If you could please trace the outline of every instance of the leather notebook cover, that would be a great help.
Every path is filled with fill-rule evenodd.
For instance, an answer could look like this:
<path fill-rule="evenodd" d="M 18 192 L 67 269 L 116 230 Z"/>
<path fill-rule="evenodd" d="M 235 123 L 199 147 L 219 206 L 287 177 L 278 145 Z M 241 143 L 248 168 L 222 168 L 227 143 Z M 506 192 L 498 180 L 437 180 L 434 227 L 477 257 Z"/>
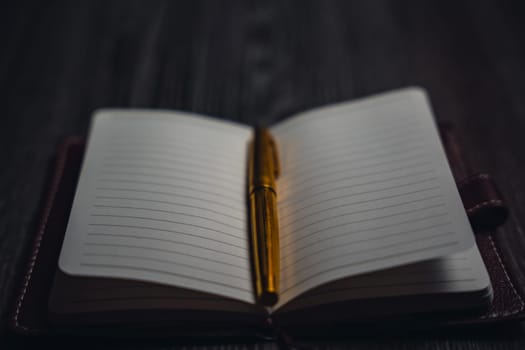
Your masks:
<path fill-rule="evenodd" d="M 525 283 L 519 283 L 517 271 L 518 265 L 514 263 L 513 257 L 522 254 L 522 247 L 513 245 L 509 233 L 502 229 L 495 230 L 506 219 L 507 211 L 501 198 L 489 175 L 483 174 L 474 175 L 464 160 L 451 128 L 447 125 L 440 125 L 442 140 L 466 210 L 476 233 L 476 241 L 489 273 L 494 291 L 494 299 L 488 311 L 482 315 L 454 314 L 432 321 L 434 325 L 481 324 L 523 318 L 525 314 Z M 70 137 L 59 148 L 47 196 L 44 201 L 41 219 L 37 228 L 27 267 L 21 282 L 21 287 L 16 297 L 9 323 L 10 329 L 17 333 L 26 335 L 62 333 L 67 330 L 53 328 L 48 321 L 48 301 L 50 289 L 53 280 L 80 169 L 85 146 L 83 138 Z M 159 328 L 150 327 L 141 333 L 145 335 L 159 335 L 163 334 L 197 336 L 201 335 L 220 336 L 231 336 L 256 335 L 260 332 L 265 333 L 265 329 L 257 330 L 232 330 L 224 329 L 202 330 Z M 78 332 L 82 334 L 104 331 L 101 329 L 85 329 Z M 408 323 L 419 324 L 425 320 L 411 318 Z M 386 320 L 378 319 L 373 322 L 392 324 L 392 319 Z M 141 334 L 140 330 L 135 329 L 133 334 Z M 355 319 L 355 325 L 359 324 L 361 320 Z"/>

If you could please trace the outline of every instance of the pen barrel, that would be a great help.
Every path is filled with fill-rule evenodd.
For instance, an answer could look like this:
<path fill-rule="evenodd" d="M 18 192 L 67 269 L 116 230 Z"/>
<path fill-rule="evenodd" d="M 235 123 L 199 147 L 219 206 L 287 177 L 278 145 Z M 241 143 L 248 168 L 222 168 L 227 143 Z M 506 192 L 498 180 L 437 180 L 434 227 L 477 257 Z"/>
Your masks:
<path fill-rule="evenodd" d="M 267 129 L 262 128 L 258 128 L 255 133 L 255 137 L 251 145 L 251 149 L 252 153 L 250 167 L 250 174 L 249 193 L 253 192 L 256 188 L 263 187 L 267 187 L 275 189 L 275 181 L 279 173 L 280 167 L 275 142 Z"/>
<path fill-rule="evenodd" d="M 279 228 L 276 203 L 276 194 L 273 189 L 266 187 L 260 187 L 253 190 L 250 195 L 250 218 L 252 246 L 252 250 L 254 265 L 256 298 L 259 303 L 268 306 L 274 305 L 278 299 L 280 263 L 279 256 Z"/>

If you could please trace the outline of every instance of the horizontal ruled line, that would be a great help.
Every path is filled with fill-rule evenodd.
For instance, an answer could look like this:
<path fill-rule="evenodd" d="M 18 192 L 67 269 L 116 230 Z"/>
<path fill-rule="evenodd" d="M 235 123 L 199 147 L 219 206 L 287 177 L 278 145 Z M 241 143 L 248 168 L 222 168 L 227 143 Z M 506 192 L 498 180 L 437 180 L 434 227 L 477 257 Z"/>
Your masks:
<path fill-rule="evenodd" d="M 293 167 L 298 163 L 304 161 L 306 158 L 307 161 L 314 160 L 318 156 L 324 156 L 329 152 L 331 153 L 340 149 L 353 150 L 381 148 L 385 148 L 388 144 L 385 145 L 385 142 L 402 143 L 407 143 L 412 141 L 413 139 L 417 140 L 422 137 L 418 135 L 414 138 L 414 130 L 406 130 L 406 128 L 400 133 L 399 131 L 393 132 L 388 132 L 382 131 L 376 134 L 382 136 L 370 138 L 366 137 L 366 143 L 364 143 L 358 138 L 349 139 L 348 134 L 337 133 L 327 138 L 328 142 L 316 142 L 315 144 L 301 148 L 302 153 L 305 157 L 295 157 L 290 163 Z M 344 143 L 339 142 L 344 140 Z"/>
<path fill-rule="evenodd" d="M 205 236 L 201 236 L 188 233 L 184 232 L 171 230 L 152 227 L 136 225 L 111 224 L 90 223 L 89 222 L 88 226 L 95 226 L 116 227 L 131 228 L 140 229 L 153 230 L 163 232 L 174 233 L 178 234 L 192 237 L 196 237 L 220 243 L 225 244 L 239 248 L 245 249 L 245 246 L 231 243 L 232 242 L 225 243 L 221 240 L 215 239 Z M 239 238 L 238 236 L 234 238 Z"/>
<path fill-rule="evenodd" d="M 114 175 L 140 176 L 142 177 L 153 178 L 170 179 L 184 181 L 188 181 L 193 183 L 216 187 L 224 189 L 228 191 L 239 191 L 239 188 L 237 187 L 238 183 L 233 184 L 232 182 L 217 182 L 215 177 L 203 176 L 208 178 L 208 181 L 203 181 L 195 179 L 195 177 L 187 177 L 171 175 L 166 175 L 147 172 L 124 171 L 102 171 L 101 173 L 109 176 Z"/>
<path fill-rule="evenodd" d="M 178 255 L 187 256 L 193 258 L 197 258 L 197 259 L 209 261 L 214 263 L 221 264 L 241 269 L 245 270 L 243 269 L 247 266 L 241 266 L 216 259 L 213 259 L 209 257 L 199 255 L 195 255 L 172 250 L 169 249 L 152 247 L 137 245 L 130 244 L 112 243 L 105 243 L 85 242 L 84 245 L 89 246 L 104 247 L 125 248 L 129 248 L 155 251 Z"/>
<path fill-rule="evenodd" d="M 211 158 L 217 158 L 228 159 L 232 161 L 236 161 L 237 157 L 233 157 L 231 154 L 219 152 L 213 152 L 215 149 L 211 147 L 202 147 L 202 143 L 192 143 L 187 140 L 180 142 L 182 140 L 178 140 L 177 144 L 169 143 L 135 141 L 113 142 L 109 146 L 112 150 L 125 149 L 130 149 L 134 147 L 141 149 L 150 149 L 152 153 L 159 150 L 163 151 L 169 149 L 185 150 L 196 154 L 209 156 Z"/>
<path fill-rule="evenodd" d="M 112 168 L 117 168 L 115 169 L 124 168 L 144 168 L 149 170 L 153 170 L 168 171 L 173 172 L 190 174 L 206 177 L 210 175 L 209 171 L 203 172 L 192 170 L 186 168 L 171 166 L 161 166 L 148 164 L 144 164 L 139 162 L 128 163 L 124 162 L 115 162 L 113 163 L 107 163 L 103 164 L 103 169 Z M 214 174 L 214 178 L 222 180 L 228 182 L 235 182 L 239 181 L 238 175 L 232 175 L 226 174 L 221 172 Z M 107 171 L 103 170 L 102 172 Z"/>
<path fill-rule="evenodd" d="M 385 173 L 384 169 L 374 171 L 362 174 L 346 175 L 348 173 L 357 170 L 352 168 L 347 168 L 343 169 L 339 169 L 331 174 L 332 175 L 340 173 L 345 174 L 343 177 L 323 181 L 321 185 L 325 186 L 327 185 L 359 178 L 375 175 L 380 175 Z M 389 175 L 388 179 L 381 180 L 377 180 L 361 184 L 370 184 L 390 181 L 388 180 L 396 179 L 418 175 L 424 173 L 430 173 L 434 171 L 433 169 L 422 169 L 424 170 L 414 171 L 410 174 L 406 174 L 394 176 Z M 431 163 L 431 162 L 427 160 L 425 161 L 420 161 L 410 164 L 403 164 L 403 166 L 391 169 L 388 169 L 388 173 L 402 170 L 406 171 L 415 169 Z M 287 190 L 279 188 L 285 196 L 292 189 L 300 189 L 293 192 L 298 192 L 302 189 L 309 188 L 308 183 L 310 180 L 314 180 L 317 178 L 312 176 L 309 180 L 302 183 L 294 183 L 294 185 L 284 186 Z M 370 167 L 360 167 L 359 171 Z M 288 197 L 286 202 L 291 201 L 292 197 Z M 385 164 L 380 164 L 381 166 Z"/>
<path fill-rule="evenodd" d="M 157 284 L 153 284 L 149 282 L 131 280 L 109 279 L 103 278 L 103 281 L 100 281 L 101 283 L 92 284 L 89 288 L 90 292 L 93 292 L 92 295 L 102 296 L 107 294 L 109 290 L 111 294 L 118 291 L 117 295 L 130 295 L 127 293 L 149 293 L 162 294 L 166 293 L 171 296 L 175 294 L 179 297 L 193 297 L 195 294 L 212 299 L 216 297 L 212 294 L 207 295 L 207 292 L 197 292 L 193 290 L 166 285 Z"/>
<path fill-rule="evenodd" d="M 179 137 L 175 139 L 167 137 L 162 137 L 163 141 L 152 141 L 148 138 L 146 142 L 144 138 L 140 139 L 130 139 L 128 134 L 123 138 L 116 135 L 116 140 L 112 141 L 109 146 L 112 148 L 119 147 L 138 147 L 142 148 L 167 149 L 176 149 L 185 150 L 191 152 L 197 151 L 200 154 L 206 154 L 217 157 L 236 159 L 231 153 L 241 155 L 241 152 L 237 153 L 235 148 L 230 152 L 218 153 L 214 147 L 208 146 L 199 141 L 195 142 L 195 139 L 189 138 Z M 231 135 L 225 135 L 224 138 L 227 138 Z"/>
<path fill-rule="evenodd" d="M 235 197 L 231 196 L 229 192 L 218 192 L 206 190 L 201 189 L 196 187 L 166 183 L 162 183 L 146 181 L 135 180 L 117 179 L 106 179 L 97 179 L 97 181 L 102 182 L 109 182 L 126 183 L 146 185 L 154 186 L 167 187 L 175 189 L 181 189 L 193 191 L 198 193 L 202 193 L 208 195 L 213 195 L 229 199 L 233 201 L 239 200 L 239 197 Z"/>
<path fill-rule="evenodd" d="M 322 134 L 323 140 L 328 140 L 325 142 L 317 142 L 311 145 L 303 145 L 302 149 L 305 153 L 309 153 L 312 148 L 322 147 L 327 144 L 332 144 L 349 140 L 355 144 L 361 144 L 363 140 L 374 142 L 381 142 L 383 137 L 395 137 L 395 135 L 400 138 L 404 136 L 408 133 L 412 133 L 419 132 L 422 128 L 418 125 L 414 126 L 411 120 L 409 127 L 403 126 L 399 126 L 400 120 L 390 123 L 388 119 L 383 123 L 390 124 L 388 129 L 383 128 L 378 131 L 375 127 L 372 132 L 370 127 L 367 132 L 362 131 L 362 132 L 351 134 L 348 133 L 348 128 L 338 128 L 333 125 L 326 126 L 326 123 L 317 133 L 317 135 Z M 293 139 L 294 135 L 301 135 L 304 131 L 304 121 L 302 125 L 296 126 L 294 130 L 290 130 L 282 132 L 283 128 L 281 127 L 278 133 L 281 139 L 288 140 Z M 326 116 L 323 114 L 323 122 L 326 122 Z M 323 130 L 333 131 L 329 134 Z M 386 132 L 389 136 L 385 136 Z"/>
<path fill-rule="evenodd" d="M 301 264 L 301 268 L 293 271 L 297 274 L 312 267 L 312 265 L 317 266 L 322 263 L 337 259 L 348 254 L 359 255 L 369 253 L 374 251 L 383 250 L 394 247 L 403 246 L 411 244 L 415 242 L 420 242 L 432 240 L 437 238 L 441 238 L 455 234 L 455 232 L 443 232 L 431 235 L 417 238 L 413 238 L 409 240 L 400 241 L 393 243 L 367 249 L 363 249 L 357 252 L 347 252 L 347 251 L 337 254 L 332 254 L 328 256 L 323 259 L 315 261 L 309 264 Z M 282 272 L 286 271 L 288 268 L 292 268 L 296 266 L 297 260 L 293 264 L 289 264 L 283 267 Z M 355 242 L 349 242 L 345 244 L 339 244 L 338 247 L 345 247 L 353 244 Z M 313 256 L 312 254 L 310 258 Z"/>
<path fill-rule="evenodd" d="M 341 236 L 352 235 L 360 233 L 373 231 L 400 225 L 413 223 L 426 220 L 433 219 L 443 216 L 447 216 L 447 213 L 437 215 L 433 214 L 416 219 L 411 219 L 399 222 L 386 224 L 386 225 L 377 226 L 365 229 L 354 231 L 340 233 L 329 237 L 322 237 L 316 241 L 323 240 L 324 242 L 336 239 Z M 296 251 L 302 250 L 308 246 L 298 247 L 294 250 L 289 253 L 290 254 Z"/>
<path fill-rule="evenodd" d="M 195 150 L 188 152 L 180 153 L 182 152 L 177 152 L 169 151 L 165 149 L 158 149 L 154 151 L 141 148 L 135 148 L 131 147 L 120 149 L 112 147 L 106 152 L 106 157 L 119 156 L 123 154 L 126 155 L 130 154 L 130 153 L 134 155 L 138 154 L 142 154 L 146 157 L 150 154 L 156 157 L 165 157 L 171 159 L 192 159 L 202 161 L 203 163 L 207 163 L 211 161 L 217 161 L 226 166 L 230 166 L 237 167 L 240 165 L 232 159 L 230 159 L 218 156 L 209 156 L 200 152 L 195 152 Z"/>
<path fill-rule="evenodd" d="M 153 143 L 153 142 L 134 141 L 129 141 L 113 142 L 108 146 L 113 150 L 118 150 L 122 149 L 124 150 L 136 148 L 142 150 L 147 150 L 152 152 L 176 149 L 184 151 L 189 153 L 198 154 L 202 156 L 207 156 L 211 158 L 220 158 L 227 159 L 234 161 L 243 154 L 240 152 L 234 156 L 230 153 L 215 152 L 217 149 L 210 147 L 203 147 L 202 143 L 192 143 L 187 140 L 180 142 L 180 139 L 177 144 L 162 142 Z"/>
<path fill-rule="evenodd" d="M 241 259 L 245 261 L 248 260 L 246 256 L 239 255 L 232 251 L 228 250 L 227 252 L 196 244 L 188 243 L 181 241 L 169 239 L 154 237 L 146 237 L 143 235 L 138 235 L 114 233 L 98 232 L 88 232 L 87 235 L 90 236 L 96 236 L 121 238 L 125 237 L 128 238 L 132 238 L 142 240 L 148 240 L 162 242 L 172 243 L 183 246 L 188 247 L 192 247 L 209 251 L 215 253 L 223 254 Z M 229 245 L 231 244 L 223 243 L 225 245 Z M 242 247 L 237 246 L 233 247 L 240 248 Z"/>
<path fill-rule="evenodd" d="M 156 222 L 171 223 L 180 225 L 193 227 L 213 232 L 222 234 L 238 239 L 243 236 L 236 235 L 226 232 L 219 230 L 213 229 L 209 227 L 195 224 L 180 222 L 179 221 L 162 219 L 147 217 L 126 215 L 106 214 L 93 214 L 93 213 L 89 216 L 94 217 L 122 218 L 138 220 L 143 220 Z M 237 229 L 240 233 L 244 234 L 243 230 Z"/>
<path fill-rule="evenodd" d="M 356 202 L 338 205 L 330 207 L 324 208 L 314 213 L 317 215 L 324 212 L 353 206 L 357 204 L 369 203 L 379 201 L 384 201 L 385 199 L 389 199 L 396 198 L 416 193 L 419 193 L 432 190 L 440 188 L 438 185 L 433 187 L 424 189 L 416 191 L 412 191 L 407 193 L 403 193 L 396 195 L 388 196 L 374 199 L 370 199 Z M 370 211 L 383 209 L 393 207 L 400 205 L 413 203 L 426 200 L 443 197 L 441 194 L 432 196 L 420 198 L 413 200 L 405 202 L 397 202 L 390 205 L 360 210 L 362 211 L 355 211 L 343 213 L 342 215 L 352 215 L 352 214 Z M 285 225 L 281 225 L 284 228 L 288 227 L 299 221 L 309 216 L 305 215 L 301 217 L 297 217 L 292 221 L 287 221 Z M 336 216 L 326 217 L 322 219 L 323 221 L 337 217 L 342 216 L 337 214 Z"/>
<path fill-rule="evenodd" d="M 96 190 L 113 191 L 120 191 L 140 193 L 160 194 L 172 197 L 183 198 L 198 200 L 203 202 L 208 203 L 219 205 L 235 210 L 246 210 L 240 207 L 230 205 L 224 202 L 214 200 L 206 199 L 199 197 L 175 193 L 171 192 L 161 191 L 141 190 L 132 188 L 105 187 L 100 186 L 95 188 Z"/>
<path fill-rule="evenodd" d="M 298 227 L 291 231 L 292 233 L 318 224 L 329 220 L 361 213 L 371 212 L 384 209 L 396 207 L 403 205 L 416 203 L 442 197 L 442 195 L 436 195 L 419 199 L 402 202 L 398 202 L 380 207 L 371 208 L 353 211 L 346 212 L 335 215 L 330 216 L 326 216 L 318 220 Z M 341 205 L 341 206 L 330 208 L 332 209 L 336 209 L 349 206 L 350 205 Z M 286 225 L 288 226 L 283 226 L 283 228 L 289 227 L 291 225 Z M 288 235 L 284 235 L 285 238 Z"/>
<path fill-rule="evenodd" d="M 139 207 L 133 206 L 124 206 L 106 205 L 102 205 L 96 204 L 92 207 L 99 208 L 106 208 L 123 209 L 127 209 L 140 210 L 154 212 L 165 213 L 179 215 L 183 215 L 187 217 L 191 217 L 204 220 L 209 221 L 225 226 L 230 227 L 234 229 L 243 232 L 241 231 L 245 231 L 238 226 L 232 225 L 219 220 L 214 219 L 204 216 L 199 215 L 180 212 L 165 210 L 156 209 Z"/>
<path fill-rule="evenodd" d="M 408 139 L 398 140 L 389 144 L 376 144 L 372 146 L 361 144 L 362 147 L 355 148 L 347 144 L 337 144 L 333 147 L 329 149 L 320 149 L 316 150 L 318 154 L 309 154 L 303 159 L 296 157 L 294 161 L 286 164 L 286 170 L 293 172 L 300 168 L 303 172 L 302 164 L 306 162 L 318 166 L 323 166 L 323 160 L 327 160 L 326 156 L 327 152 L 330 152 L 329 164 L 334 159 L 341 161 L 348 160 L 352 162 L 380 157 L 396 154 L 408 152 L 412 150 L 420 144 L 415 144 L 423 136 L 418 136 L 409 141 Z M 404 148 L 392 151 L 392 147 L 402 144 Z M 377 154 L 368 152 L 377 149 L 379 152 Z M 366 152 L 366 157 L 356 157 L 354 156 L 364 154 Z M 385 148 L 389 150 L 389 152 L 384 152 Z"/>
<path fill-rule="evenodd" d="M 188 208 L 197 209 L 227 217 L 227 218 L 236 220 L 236 221 L 244 223 L 245 221 L 244 219 L 215 210 L 198 206 L 188 204 L 179 202 L 167 201 L 149 199 L 133 197 L 129 197 L 107 196 L 96 196 L 97 199 L 125 200 L 156 203 L 163 204 L 174 205 Z"/>
<path fill-rule="evenodd" d="M 330 226 L 301 236 L 294 241 L 292 241 L 287 244 L 283 245 L 283 248 L 287 246 L 292 243 L 296 243 L 301 240 L 316 234 L 320 232 L 326 231 L 334 228 L 346 226 L 357 223 L 372 221 L 380 219 L 388 218 L 415 212 L 422 211 L 438 207 L 443 207 L 444 203 L 437 204 L 421 208 L 413 209 L 396 213 L 380 216 L 364 219 L 356 220 L 335 225 Z M 287 235 L 283 237 L 283 238 L 288 236 L 298 231 L 293 231 Z"/>
<path fill-rule="evenodd" d="M 340 199 L 353 197 L 358 195 L 375 193 L 384 191 L 412 186 L 434 180 L 438 177 L 432 176 L 434 177 L 426 178 L 420 180 L 398 185 L 384 187 L 358 192 L 332 197 L 301 206 L 297 206 L 295 210 L 291 211 L 289 215 L 283 215 L 283 218 L 291 215 L 301 210 L 315 206 L 328 201 Z M 327 191 L 315 193 L 311 193 L 308 197 L 302 198 L 302 202 L 307 202 L 307 199 L 318 196 L 324 194 L 334 192 L 339 192 L 347 189 L 365 185 L 383 183 L 391 181 L 396 178 L 391 178 L 384 181 L 379 181 L 371 183 L 369 182 L 364 184 L 343 186 Z M 281 204 L 280 208 L 284 209 L 288 209 L 290 207 L 286 205 L 282 206 Z"/>
<path fill-rule="evenodd" d="M 431 163 L 424 151 L 417 149 L 414 153 L 407 156 L 406 157 L 407 151 L 400 152 L 403 156 L 400 157 L 388 156 L 388 160 L 377 161 L 373 158 L 365 159 L 365 162 L 355 162 L 352 160 L 346 160 L 344 163 L 342 159 L 329 159 L 330 163 L 318 163 L 311 167 L 302 167 L 297 171 L 291 171 L 289 173 L 285 165 L 283 172 L 295 180 L 292 183 L 295 188 L 308 184 L 312 179 L 317 179 L 320 177 L 327 177 L 357 169 L 361 170 L 374 167 L 383 166 L 394 163 L 400 163 L 404 161 L 414 161 L 423 158 L 427 159 L 421 162 Z M 344 168 L 339 168 L 337 167 L 344 164 Z M 284 190 L 289 190 L 285 186 Z"/>
<path fill-rule="evenodd" d="M 215 270 L 207 269 L 193 265 L 178 262 L 173 260 L 167 259 L 155 258 L 138 255 L 131 254 L 105 253 L 99 253 L 85 252 L 81 254 L 85 257 L 103 257 L 120 259 L 133 259 L 133 265 L 139 260 L 157 262 L 173 265 L 174 267 L 178 266 L 182 266 L 191 269 L 200 271 L 229 277 L 241 280 L 241 281 L 245 281 L 249 280 L 244 278 L 236 275 Z M 121 265 L 115 264 L 117 266 Z"/>
<path fill-rule="evenodd" d="M 177 276 L 197 281 L 204 282 L 208 284 L 221 286 L 229 288 L 246 292 L 252 292 L 252 291 L 238 286 L 232 287 L 230 284 L 207 280 L 208 279 L 203 279 L 193 276 L 186 275 L 169 271 L 158 271 L 160 270 L 146 268 L 142 266 L 136 266 L 130 267 L 111 264 L 106 264 L 93 262 L 89 263 L 84 262 L 80 262 L 80 265 L 83 266 L 102 267 L 118 269 L 127 270 L 135 270 L 144 271 L 173 276 Z"/>
<path fill-rule="evenodd" d="M 363 243 L 365 242 L 381 240 L 395 236 L 410 234 L 412 233 L 425 231 L 429 229 L 450 225 L 450 221 L 408 230 L 402 230 L 374 237 L 361 239 L 343 243 L 345 245 L 350 245 Z M 335 245 L 331 245 L 324 248 L 310 251 L 304 256 L 294 260 L 295 264 L 304 259 L 340 246 L 341 242 L 339 240 Z M 291 257 L 298 255 L 302 251 L 313 246 L 314 248 L 318 245 L 307 245 L 285 252 L 281 258 L 283 263 Z M 376 230 L 377 228 L 370 229 L 346 233 L 343 235 L 353 235 L 357 233 L 372 231 Z M 323 239 L 323 243 L 342 236 L 341 234 Z M 389 227 L 392 225 L 384 225 L 378 229 Z"/>
<path fill-rule="evenodd" d="M 113 114 L 111 118 L 118 121 L 124 122 L 123 126 L 127 126 L 131 123 L 142 124 L 141 127 L 146 127 L 143 121 L 147 121 L 149 127 L 154 125 L 149 123 L 153 122 L 156 126 L 164 124 L 162 129 L 164 132 L 164 125 L 167 127 L 174 127 L 173 133 L 166 134 L 162 135 L 162 139 L 174 140 L 181 142 L 187 134 L 187 132 L 193 132 L 197 131 L 204 134 L 223 136 L 227 136 L 235 135 L 241 132 L 246 132 L 243 127 L 239 124 L 200 115 L 189 112 L 139 110 L 136 112 L 127 113 L 129 112 Z M 145 119 L 144 113 L 151 115 L 149 119 Z M 125 132 L 123 136 L 129 136 Z M 172 136 L 175 132 L 177 137 Z"/>
<path fill-rule="evenodd" d="M 238 174 L 228 171 L 232 167 L 222 166 L 224 167 L 213 166 L 206 164 L 194 162 L 189 162 L 185 160 L 171 160 L 160 157 L 156 157 L 126 156 L 104 156 L 105 161 L 112 163 L 116 161 L 142 161 L 158 163 L 178 164 L 186 166 L 193 167 L 199 169 L 205 169 L 209 172 L 213 172 L 226 173 L 235 177 Z M 241 166 L 239 169 L 243 169 Z"/>
<path fill-rule="evenodd" d="M 388 178 L 379 180 L 373 180 L 356 184 L 351 184 L 334 188 L 330 190 L 320 191 L 315 192 L 310 194 L 307 198 L 312 197 L 317 195 L 354 187 L 388 182 L 393 180 L 407 178 L 425 174 L 433 173 L 435 171 L 432 169 L 426 169 L 418 171 L 413 171 L 409 174 L 406 174 L 407 166 L 405 165 L 401 167 L 389 170 L 389 174 Z M 323 181 L 322 185 L 324 186 L 340 182 L 344 182 L 353 179 L 366 178 L 375 175 L 380 175 L 384 174 L 384 170 L 380 170 L 361 174 L 341 177 L 327 181 Z M 414 166 L 408 168 L 412 170 L 418 167 L 430 163 L 428 162 L 419 162 Z M 392 176 L 392 174 L 400 170 L 404 170 L 406 172 L 397 176 Z M 290 202 L 295 197 L 289 197 L 283 202 Z M 434 176 L 429 179 L 436 179 Z"/>

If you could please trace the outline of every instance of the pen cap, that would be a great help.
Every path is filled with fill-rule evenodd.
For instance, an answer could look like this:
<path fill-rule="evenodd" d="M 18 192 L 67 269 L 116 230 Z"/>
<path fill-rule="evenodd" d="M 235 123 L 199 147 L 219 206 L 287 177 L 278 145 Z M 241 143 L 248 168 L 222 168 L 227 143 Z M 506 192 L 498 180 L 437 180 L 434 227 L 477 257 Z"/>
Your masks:
<path fill-rule="evenodd" d="M 257 128 L 255 131 L 255 135 L 252 145 L 250 177 L 250 192 L 259 187 L 264 187 L 269 188 L 275 191 L 275 180 L 279 174 L 279 164 L 277 147 L 275 142 L 268 129 L 264 128 Z"/>

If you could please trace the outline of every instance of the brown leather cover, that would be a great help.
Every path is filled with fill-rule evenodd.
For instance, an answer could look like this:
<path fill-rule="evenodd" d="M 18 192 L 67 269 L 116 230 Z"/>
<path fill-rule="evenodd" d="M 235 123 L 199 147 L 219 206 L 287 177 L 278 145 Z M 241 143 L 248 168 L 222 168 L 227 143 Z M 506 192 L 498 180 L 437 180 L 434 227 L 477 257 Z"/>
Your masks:
<path fill-rule="evenodd" d="M 50 326 L 47 317 L 47 310 L 50 287 L 57 267 L 57 262 L 80 169 L 84 148 L 84 142 L 82 138 L 73 137 L 66 140 L 59 149 L 55 167 L 39 226 L 37 230 L 27 268 L 22 281 L 20 290 L 17 296 L 10 321 L 10 329 L 16 333 L 28 335 L 57 333 L 61 331 Z M 523 297 L 525 293 L 525 286 L 519 284 L 515 278 L 515 273 L 507 262 L 512 260 L 512 256 L 505 256 L 497 243 L 506 237 L 494 238 L 497 234 L 495 227 L 503 222 L 507 215 L 507 210 L 495 185 L 488 175 L 483 174 L 473 175 L 471 170 L 463 160 L 461 153 L 450 126 L 441 126 L 442 140 L 470 220 L 475 230 L 477 243 L 490 275 L 494 291 L 494 299 L 488 311 L 481 315 L 452 315 L 448 318 L 439 320 L 438 324 L 478 324 L 523 318 L 525 314 Z M 217 336 L 228 335 L 246 335 L 246 330 L 227 330 L 223 332 L 208 331 L 207 335 Z M 192 336 L 199 335 L 187 330 L 183 330 Z M 182 334 L 173 329 L 168 334 Z M 392 319 L 375 321 L 392 323 Z M 520 254 L 519 249 L 510 254 Z M 157 334 L 149 329 L 148 334 Z"/>

